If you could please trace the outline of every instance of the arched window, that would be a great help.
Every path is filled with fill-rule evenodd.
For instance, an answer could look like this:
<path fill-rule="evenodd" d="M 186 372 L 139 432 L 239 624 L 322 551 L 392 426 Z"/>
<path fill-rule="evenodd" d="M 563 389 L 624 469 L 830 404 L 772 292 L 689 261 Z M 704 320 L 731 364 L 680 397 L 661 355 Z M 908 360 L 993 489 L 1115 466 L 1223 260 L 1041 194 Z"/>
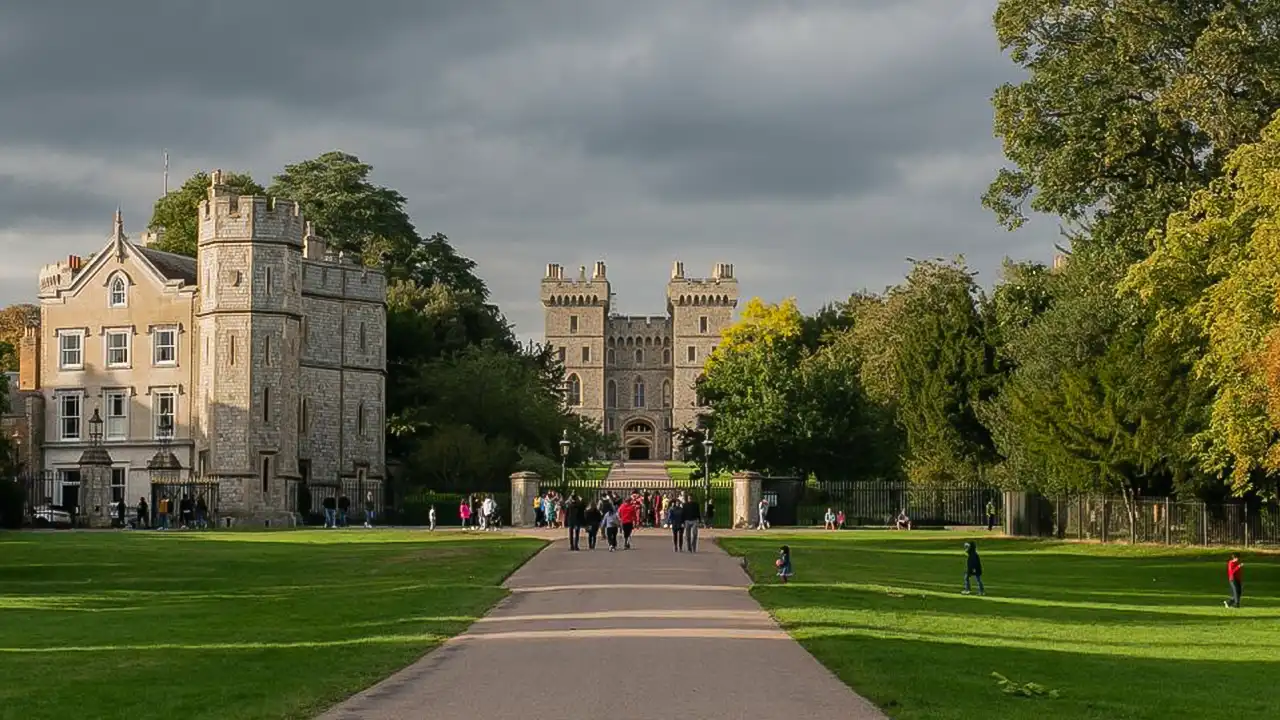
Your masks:
<path fill-rule="evenodd" d="M 643 364 L 644 360 L 644 351 L 641 349 L 635 349 L 635 364 Z"/>
<path fill-rule="evenodd" d="M 637 378 L 635 381 L 633 391 L 633 407 L 638 408 L 645 408 L 645 384 L 643 378 Z"/>
<path fill-rule="evenodd" d="M 671 365 L 671 352 L 670 348 L 664 348 L 663 353 L 663 365 Z"/>
<path fill-rule="evenodd" d="M 615 348 L 609 347 L 606 351 L 606 364 L 612 365 L 616 363 Z"/>
<path fill-rule="evenodd" d="M 662 385 L 663 405 L 664 408 L 670 408 L 672 404 L 672 390 L 670 381 L 664 380 Z"/>
<path fill-rule="evenodd" d="M 567 384 L 567 403 L 571 406 L 580 406 L 582 401 L 582 390 L 580 378 L 576 374 L 572 374 L 568 377 Z"/>
<path fill-rule="evenodd" d="M 606 388 L 606 408 L 616 408 L 617 404 L 617 383 L 612 379 L 608 381 Z"/>
<path fill-rule="evenodd" d="M 114 308 L 122 308 L 127 307 L 127 283 L 125 279 L 122 275 L 117 275 L 110 281 L 109 290 L 109 307 Z"/>

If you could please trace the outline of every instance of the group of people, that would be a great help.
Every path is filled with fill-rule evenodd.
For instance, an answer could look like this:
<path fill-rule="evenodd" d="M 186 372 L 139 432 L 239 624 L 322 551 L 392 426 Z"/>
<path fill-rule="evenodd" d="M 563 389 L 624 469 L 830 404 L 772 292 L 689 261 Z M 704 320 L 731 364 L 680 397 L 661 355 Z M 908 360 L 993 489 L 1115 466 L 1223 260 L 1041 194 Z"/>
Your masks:
<path fill-rule="evenodd" d="M 460 502 L 458 510 L 462 528 L 466 530 L 497 531 L 501 525 L 501 516 L 499 504 L 493 495 L 469 495 Z M 429 513 L 430 529 L 435 530 L 435 510 L 433 505 Z"/>
<path fill-rule="evenodd" d="M 693 512 L 684 509 L 687 504 L 694 501 L 691 494 L 686 492 L 674 492 L 664 493 L 647 490 L 634 490 L 625 500 L 635 506 L 636 516 L 633 528 L 654 528 L 673 529 L 678 526 L 683 528 L 684 517 L 696 513 L 702 526 L 711 526 L 715 511 L 714 503 L 710 498 Z M 568 511 L 569 502 L 575 498 L 580 504 L 583 500 L 575 495 L 565 498 L 555 491 L 549 491 L 534 498 L 533 505 L 536 526 L 557 529 L 571 527 Z M 596 502 L 612 499 L 616 506 L 619 501 L 617 493 L 605 491 Z M 673 516 L 678 506 L 680 510 L 680 517 L 673 521 Z"/>
<path fill-rule="evenodd" d="M 588 550 L 594 550 L 602 534 L 611 553 L 619 549 L 619 534 L 622 550 L 630 549 L 633 532 L 640 527 L 666 528 L 672 531 L 673 549 L 677 552 L 697 552 L 699 529 L 710 520 L 709 514 L 714 512 L 714 506 L 709 499 L 706 504 L 707 514 L 692 494 L 685 492 L 665 494 L 634 491 L 624 498 L 614 491 L 604 491 L 595 502 L 585 500 L 575 493 L 558 503 L 558 510 L 547 516 L 551 527 L 562 527 L 568 529 L 569 551 L 579 551 L 583 531 L 587 535 Z"/>
<path fill-rule="evenodd" d="M 329 496 L 323 499 L 321 504 L 326 528 L 338 528 L 349 527 L 351 512 L 351 501 L 344 492 L 335 497 Z M 367 491 L 364 503 L 364 518 L 363 527 L 372 529 L 376 516 L 376 508 L 375 499 L 372 491 Z"/>
<path fill-rule="evenodd" d="M 177 513 L 179 529 L 206 529 L 208 520 L 209 510 L 204 495 L 193 497 L 188 493 L 184 493 L 178 500 L 162 495 L 156 500 L 155 517 L 152 518 L 149 505 L 144 497 L 140 497 L 135 509 L 134 520 L 127 520 L 128 508 L 122 498 L 115 505 L 115 525 L 120 528 L 141 529 L 153 527 L 159 530 L 171 529 L 171 516 Z"/>

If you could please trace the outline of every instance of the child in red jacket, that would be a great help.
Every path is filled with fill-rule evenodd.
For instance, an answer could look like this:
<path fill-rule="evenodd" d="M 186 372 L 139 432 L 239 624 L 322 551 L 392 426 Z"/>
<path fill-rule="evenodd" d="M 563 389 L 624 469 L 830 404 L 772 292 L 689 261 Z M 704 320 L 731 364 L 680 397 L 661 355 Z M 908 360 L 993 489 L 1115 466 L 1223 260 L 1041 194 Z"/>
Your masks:
<path fill-rule="evenodd" d="M 1231 590 L 1232 596 L 1229 600 L 1224 601 L 1224 606 L 1230 608 L 1240 608 L 1242 593 L 1242 572 L 1243 566 L 1238 553 L 1233 553 L 1230 558 L 1227 565 L 1228 578 Z"/>

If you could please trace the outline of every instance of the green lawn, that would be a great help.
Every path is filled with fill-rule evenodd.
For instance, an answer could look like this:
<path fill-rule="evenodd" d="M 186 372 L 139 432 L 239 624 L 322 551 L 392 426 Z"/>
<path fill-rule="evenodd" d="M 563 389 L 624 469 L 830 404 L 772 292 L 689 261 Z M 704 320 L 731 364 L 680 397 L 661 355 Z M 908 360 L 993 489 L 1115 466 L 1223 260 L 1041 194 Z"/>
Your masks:
<path fill-rule="evenodd" d="M 698 465 L 676 461 L 667 461 L 666 468 L 676 487 L 703 487 L 700 480 L 696 482 L 691 478 L 692 474 L 699 471 Z M 711 483 L 712 487 L 719 487 L 732 488 L 732 472 L 722 471 L 712 474 Z"/>
<path fill-rule="evenodd" d="M 1280 668 L 1280 555 L 1245 554 L 1245 608 L 1225 610 L 1227 550 L 1092 545 L 988 538 L 979 533 L 859 531 L 829 535 L 770 533 L 768 538 L 726 537 L 719 542 L 731 553 L 746 556 L 757 583 L 753 593 L 805 647 L 855 689 L 895 718 L 1037 720 L 1068 719 L 1275 718 L 1280 711 L 1274 688 Z M 988 596 L 960 596 L 965 564 L 962 542 L 978 537 Z M 1017 684 L 1036 683 L 1059 696 L 1019 697 L 1003 693 L 991 673 L 999 673 Z M 783 542 L 792 546 L 796 578 L 784 587 L 773 576 L 776 553 Z"/>
<path fill-rule="evenodd" d="M 505 595 L 499 583 L 543 545 L 539 540 L 406 531 L 315 531 L 250 533 L 2 533 L 0 541 L 0 718 L 266 718 L 303 718 L 396 671 L 469 624 Z"/>

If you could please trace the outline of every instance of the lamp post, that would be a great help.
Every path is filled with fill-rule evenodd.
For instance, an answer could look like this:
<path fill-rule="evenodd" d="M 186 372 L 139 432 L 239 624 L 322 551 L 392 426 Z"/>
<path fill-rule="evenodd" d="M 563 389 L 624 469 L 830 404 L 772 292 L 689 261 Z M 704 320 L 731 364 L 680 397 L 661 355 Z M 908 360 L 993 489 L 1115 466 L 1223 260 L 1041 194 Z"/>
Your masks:
<path fill-rule="evenodd" d="M 713 448 L 713 443 L 710 436 L 710 431 L 708 431 L 702 444 L 704 451 L 704 492 L 708 500 L 710 497 L 710 459 Z"/>
<path fill-rule="evenodd" d="M 85 449 L 79 460 L 81 481 L 74 522 L 83 514 L 82 508 L 88 507 L 87 520 L 91 526 L 109 524 L 109 493 L 110 471 L 113 461 L 109 453 L 102 445 L 103 434 L 102 429 L 103 421 L 96 407 L 89 421 L 89 447 Z"/>
<path fill-rule="evenodd" d="M 561 457 L 561 489 L 564 490 L 566 481 L 566 469 L 567 459 L 570 449 L 570 442 L 567 437 L 567 428 L 562 432 L 562 438 L 559 442 Z"/>

